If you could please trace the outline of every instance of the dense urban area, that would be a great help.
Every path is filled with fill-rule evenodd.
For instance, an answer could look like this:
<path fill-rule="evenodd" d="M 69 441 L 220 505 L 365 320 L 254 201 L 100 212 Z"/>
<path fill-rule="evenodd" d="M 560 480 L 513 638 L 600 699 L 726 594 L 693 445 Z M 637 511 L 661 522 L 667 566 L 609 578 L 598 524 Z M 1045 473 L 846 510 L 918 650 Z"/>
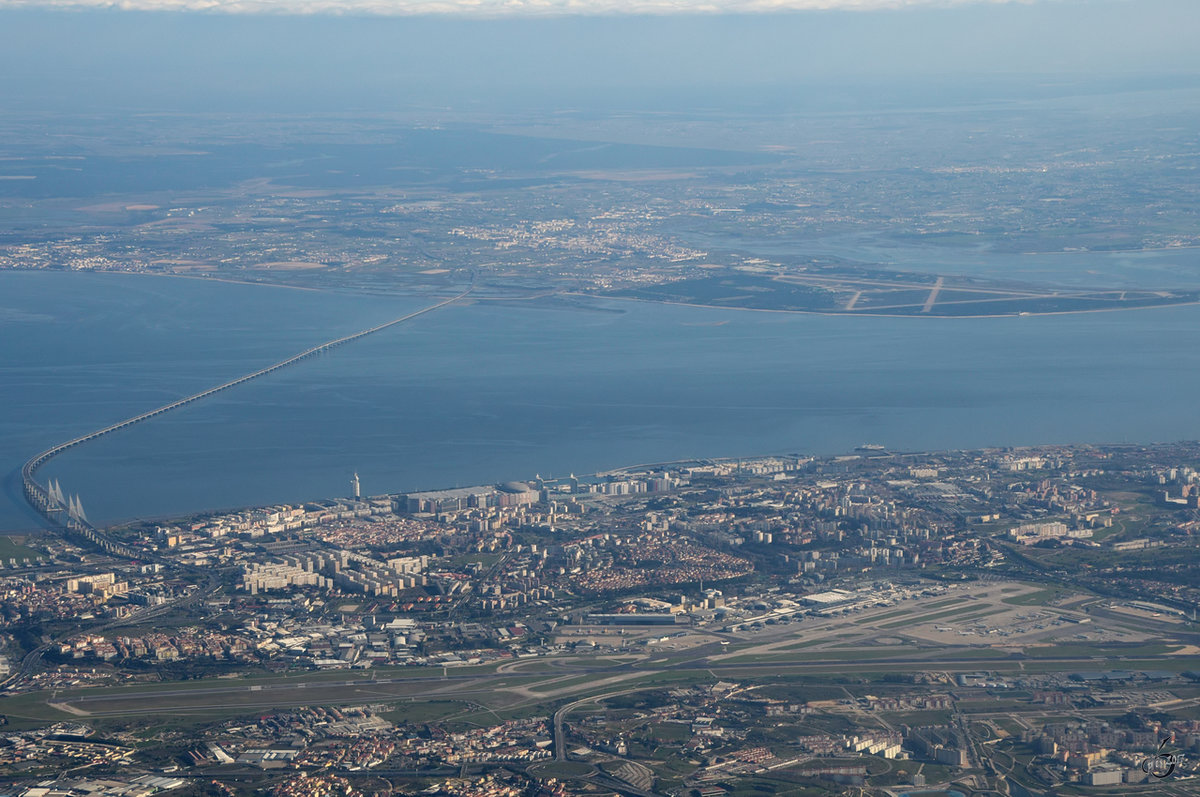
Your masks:
<path fill-rule="evenodd" d="M 180 788 L 191 794 L 368 795 L 411 793 L 478 795 L 826 793 L 856 787 L 895 794 L 935 786 L 969 793 L 1078 793 L 1098 787 L 1189 793 L 1200 747 L 1200 556 L 1200 444 L 1059 448 L 910 454 L 866 446 L 847 456 L 680 462 L 600 474 L 393 495 L 347 497 L 106 529 L 93 537 L 49 532 L 6 543 L 0 579 L 4 665 L 0 776 L 26 797 L 148 795 Z M 48 489 L 73 517 L 82 507 L 53 479 Z"/>

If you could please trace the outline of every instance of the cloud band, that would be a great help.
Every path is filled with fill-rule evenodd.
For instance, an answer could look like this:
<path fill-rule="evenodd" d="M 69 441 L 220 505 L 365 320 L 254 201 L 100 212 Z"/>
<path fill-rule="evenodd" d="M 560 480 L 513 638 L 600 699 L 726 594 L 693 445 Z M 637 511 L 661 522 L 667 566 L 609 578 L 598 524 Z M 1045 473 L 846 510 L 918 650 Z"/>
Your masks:
<path fill-rule="evenodd" d="M 947 7 L 967 5 L 1028 3 L 1032 0 L 699 0 L 538 0 L 116 0 L 0 0 L 0 8 L 46 9 L 51 8 L 82 9 L 111 9 L 133 11 L 178 11 L 238 14 L 284 14 L 288 15 L 343 14 L 393 16 L 435 15 L 497 17 L 589 15 L 686 14 L 744 14 L 805 11 L 855 10 L 860 11 Z"/>

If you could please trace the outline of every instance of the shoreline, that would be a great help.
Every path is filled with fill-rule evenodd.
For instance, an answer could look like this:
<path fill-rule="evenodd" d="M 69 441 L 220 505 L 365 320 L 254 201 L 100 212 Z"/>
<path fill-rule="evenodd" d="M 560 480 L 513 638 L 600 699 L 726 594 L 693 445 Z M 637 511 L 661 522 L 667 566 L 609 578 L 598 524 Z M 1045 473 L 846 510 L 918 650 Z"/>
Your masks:
<path fill-rule="evenodd" d="M 861 450 L 857 448 L 845 453 L 805 453 L 795 450 L 784 453 L 763 453 L 741 456 L 690 457 L 672 460 L 632 464 L 576 475 L 576 479 L 605 478 L 657 470 L 669 470 L 683 465 L 751 463 L 772 459 L 796 459 L 844 461 L 914 457 L 934 457 L 946 455 L 979 455 L 1005 452 L 1013 455 L 1061 450 L 1096 449 L 1130 449 L 1180 445 L 1200 446 L 1200 440 L 1177 440 L 1140 443 L 1119 442 L 1042 444 L 1011 446 L 987 446 L 974 448 L 916 450 Z M 276 506 L 351 500 L 351 496 L 314 496 L 293 501 L 262 504 L 248 504 L 117 520 L 102 526 L 102 530 L 121 529 L 148 523 L 166 523 L 252 511 Z M 363 498 L 395 498 L 402 495 L 460 489 L 461 483 L 452 486 L 433 487 L 397 492 L 388 492 Z M 547 477 L 545 481 L 558 481 L 565 477 Z M 0 536 L 22 533 L 0 531 Z M 497 484 L 515 479 L 500 479 Z M 489 486 L 492 481 L 477 486 Z M 523 478 L 514 481 L 532 481 Z"/>
<path fill-rule="evenodd" d="M 982 319 L 1013 319 L 1152 310 L 1159 310 L 1200 305 L 1200 300 L 1189 301 L 1167 304 L 1101 308 L 1086 310 L 1075 310 L 967 315 L 867 313 L 763 308 L 735 307 L 688 302 L 630 297 L 598 295 L 572 292 L 563 292 L 558 295 L 618 301 L 636 302 L 716 310 L 794 315 L 812 315 L 826 317 L 844 317 L 960 321 Z"/>
<path fill-rule="evenodd" d="M 68 507 L 61 493 L 55 495 L 49 481 L 44 487 L 36 478 L 37 471 L 44 465 L 65 451 L 222 392 L 301 362 L 311 357 L 442 308 L 468 296 L 473 289 L 469 286 L 465 291 L 394 319 L 363 330 L 318 344 L 290 357 L 204 390 L 65 441 L 35 454 L 25 461 L 20 470 L 22 485 L 26 501 L 50 526 L 80 533 L 105 547 L 112 544 L 99 529 L 88 521 L 81 508 L 77 510 L 73 503 Z"/>
<path fill-rule="evenodd" d="M 634 297 L 622 297 L 600 296 L 588 293 L 570 292 L 550 292 L 540 291 L 529 295 L 502 297 L 479 297 L 472 294 L 470 297 L 461 297 L 472 303 L 482 300 L 495 302 L 500 301 L 512 301 L 522 303 L 535 302 L 539 300 L 552 300 L 556 297 L 568 298 L 579 301 L 581 305 L 590 304 L 616 306 L 614 300 L 701 308 L 707 310 L 750 310 L 754 312 L 823 315 L 847 315 L 847 313 L 817 313 L 806 311 L 776 310 L 765 308 L 741 308 L 652 300 Z M 613 468 L 595 470 L 591 475 L 602 475 L 623 472 L 639 467 L 660 466 L 668 466 L 689 461 L 709 461 L 714 462 L 729 461 L 748 457 L 726 456 L 693 456 L 685 459 L 680 459 L 620 466 Z M 45 527 L 17 519 L 21 524 L 5 530 L 0 530 L 1 535 L 18 535 L 44 531 Z M 62 274 L 75 273 L 128 274 L 138 274 L 138 272 L 116 272 L 110 271 L 94 272 L 36 269 L 5 269 L 28 274 L 49 272 Z M 1196 302 L 1148 307 L 1100 309 L 1081 311 L 1070 311 L 1051 314 L 1060 315 L 1072 315 L 1085 312 L 1110 312 L 1120 309 L 1164 309 L 1168 307 L 1187 306 Z M 184 510 L 182 514 L 197 513 L 209 513 L 225 511 L 235 511 L 237 507 L 230 509 L 205 506 L 194 510 Z M 142 519 L 137 513 L 115 520 L 113 524 L 135 522 Z M 188 279 L 212 279 L 207 277 L 191 277 L 186 275 L 164 274 L 150 274 L 154 276 L 163 276 L 167 277 L 178 276 Z M 152 517 L 178 517 L 179 513 L 169 511 L 162 514 L 156 514 Z M 1086 441 L 1076 443 L 1057 443 L 1052 445 L 1088 445 L 1093 443 Z M 806 451 L 803 456 L 823 456 L 812 451 Z M 753 453 L 752 457 L 772 456 L 772 454 Z M 295 287 L 283 285 L 268 284 L 264 287 Z M 262 283 L 241 283 L 234 281 L 228 281 L 232 284 L 245 284 L 258 285 Z M 141 415 L 153 414 L 165 408 L 160 408 Z M 325 292 L 318 289 L 308 288 L 300 288 L 304 290 Z M 302 498 L 303 501 L 320 500 L 319 498 Z M 956 316 L 952 318 L 969 318 L 974 316 Z M 896 317 L 880 314 L 875 314 L 879 317 Z M 18 498 L 20 492 L 14 492 L 14 498 Z M 246 496 L 256 501 L 257 496 Z M 608 461 L 620 460 L 614 457 Z M 133 420 L 143 416 L 134 416 Z M 195 396 L 180 401 L 187 401 Z M 81 442 L 77 439 L 71 442 Z M 898 316 L 911 318 L 912 316 Z M 942 318 L 944 316 L 930 316 Z M 118 426 L 127 422 L 123 421 Z M 1003 448 L 1008 446 L 997 446 Z"/>
<path fill-rule="evenodd" d="M 1091 309 L 950 315 L 927 313 L 887 313 L 800 309 L 745 307 L 627 296 L 617 296 L 549 288 L 532 294 L 519 296 L 474 296 L 471 301 L 505 302 L 512 301 L 532 301 L 557 296 L 606 301 L 635 302 L 653 305 L 664 305 L 736 312 L 766 313 L 801 316 L 843 317 L 957 321 L 979 319 L 1013 319 L 1172 309 L 1179 307 L 1200 306 L 1200 299 L 1160 304 L 1149 304 L 1126 307 L 1107 307 Z M 0 272 L 119 275 L 141 277 L 169 278 L 255 287 L 287 289 L 317 293 L 340 293 L 364 296 L 377 296 L 382 294 L 364 292 L 362 287 L 349 284 L 342 286 L 312 287 L 275 282 L 260 282 L 221 277 L 139 271 L 8 268 Z M 428 290 L 418 290 L 414 287 L 398 289 L 395 295 L 414 296 L 435 293 L 445 288 L 430 285 Z"/>

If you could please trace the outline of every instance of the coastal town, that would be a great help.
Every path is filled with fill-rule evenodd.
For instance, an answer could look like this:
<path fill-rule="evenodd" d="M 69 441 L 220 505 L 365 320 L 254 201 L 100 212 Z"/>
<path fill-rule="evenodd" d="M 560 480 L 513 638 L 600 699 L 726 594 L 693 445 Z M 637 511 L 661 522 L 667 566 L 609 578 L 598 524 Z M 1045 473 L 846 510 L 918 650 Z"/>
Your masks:
<path fill-rule="evenodd" d="M 871 445 L 838 457 L 782 456 L 668 463 L 598 474 L 399 494 L 333 498 L 105 529 L 119 556 L 78 535 L 48 533 L 20 541 L 0 571 L 4 668 L 0 771 L 30 797 L 65 794 L 134 795 L 184 788 L 217 795 L 264 787 L 279 795 L 438 793 L 470 795 L 603 793 L 719 796 L 759 788 L 987 789 L 1002 781 L 1032 790 L 1157 785 L 1168 767 L 1172 786 L 1187 785 L 1200 749 L 1197 531 L 1200 527 L 1200 445 L 1178 444 L 902 453 Z"/>

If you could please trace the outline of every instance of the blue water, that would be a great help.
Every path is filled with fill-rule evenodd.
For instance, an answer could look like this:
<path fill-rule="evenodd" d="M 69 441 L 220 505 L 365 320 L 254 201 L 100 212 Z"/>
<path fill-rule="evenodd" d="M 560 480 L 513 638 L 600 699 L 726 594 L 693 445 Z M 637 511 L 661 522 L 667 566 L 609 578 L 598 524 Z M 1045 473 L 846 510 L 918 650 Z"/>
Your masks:
<path fill-rule="evenodd" d="M 480 302 L 442 309 L 328 354 L 66 453 L 42 471 L 81 495 L 90 517 L 97 522 L 345 494 L 355 470 L 368 494 L 577 472 L 679 458 L 780 452 L 841 453 L 867 442 L 914 450 L 1046 443 L 1166 441 L 1199 437 L 1200 308 L 999 319 L 899 319 L 736 312 L 613 301 L 582 309 L 549 304 Z M 7 475 L 0 528 L 26 528 L 35 522 L 21 503 L 16 471 L 30 452 L 271 362 L 314 343 L 403 314 L 431 300 L 336 294 L 166 278 L 86 274 L 0 273 L 0 466 Z"/>

